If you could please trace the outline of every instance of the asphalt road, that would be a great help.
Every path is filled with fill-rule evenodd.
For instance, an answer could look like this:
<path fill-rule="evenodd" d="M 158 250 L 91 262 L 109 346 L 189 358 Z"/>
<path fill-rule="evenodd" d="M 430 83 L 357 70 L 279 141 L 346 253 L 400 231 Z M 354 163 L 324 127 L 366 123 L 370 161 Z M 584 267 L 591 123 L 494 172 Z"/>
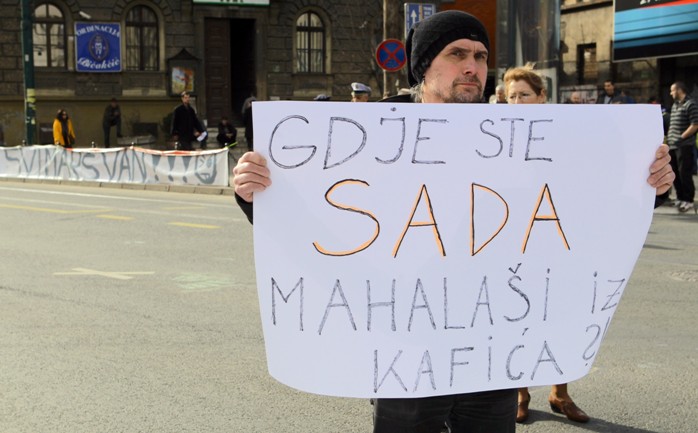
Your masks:
<path fill-rule="evenodd" d="M 0 433 L 159 432 L 261 432 L 347 433 L 371 431 L 371 407 L 367 400 L 324 397 L 298 392 L 276 382 L 267 374 L 254 277 L 251 227 L 230 196 L 24 183 L 0 182 L 0 240 L 3 246 L 0 271 Z M 698 215 L 679 215 L 672 208 L 657 209 L 648 240 L 590 375 L 570 385 L 571 396 L 594 418 L 588 425 L 576 425 L 547 409 L 547 387 L 532 388 L 531 420 L 516 430 L 523 433 L 558 432 L 688 433 L 698 431 L 698 252 Z"/>

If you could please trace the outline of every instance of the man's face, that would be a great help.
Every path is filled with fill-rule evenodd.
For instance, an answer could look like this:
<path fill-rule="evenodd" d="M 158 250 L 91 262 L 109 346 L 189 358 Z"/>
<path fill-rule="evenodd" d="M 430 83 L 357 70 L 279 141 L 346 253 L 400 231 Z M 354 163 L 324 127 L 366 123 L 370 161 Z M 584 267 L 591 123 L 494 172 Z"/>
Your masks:
<path fill-rule="evenodd" d="M 183 104 L 185 105 L 189 105 L 190 97 L 190 95 L 186 94 L 181 97 L 181 99 Z"/>
<path fill-rule="evenodd" d="M 369 98 L 369 97 L 368 93 L 356 93 L 352 92 L 352 102 L 368 102 Z"/>
<path fill-rule="evenodd" d="M 575 92 L 573 92 L 570 97 L 571 102 L 574 104 L 580 104 L 581 102 L 581 97 L 579 93 Z"/>
<path fill-rule="evenodd" d="M 481 42 L 468 39 L 459 39 L 446 46 L 433 60 L 426 72 L 424 78 L 422 102 L 453 103 L 466 103 L 481 102 L 488 69 L 487 63 L 488 51 Z"/>
<path fill-rule="evenodd" d="M 604 89 L 607 95 L 612 96 L 614 93 L 614 86 L 612 82 L 605 82 L 604 85 Z"/>
<path fill-rule="evenodd" d="M 682 96 L 682 92 L 675 86 L 677 85 L 671 85 L 670 90 L 670 94 L 674 101 L 680 101 L 683 99 Z"/>
<path fill-rule="evenodd" d="M 507 98 L 506 93 L 504 88 L 499 87 L 496 89 L 496 93 L 497 101 L 500 102 L 507 102 Z"/>

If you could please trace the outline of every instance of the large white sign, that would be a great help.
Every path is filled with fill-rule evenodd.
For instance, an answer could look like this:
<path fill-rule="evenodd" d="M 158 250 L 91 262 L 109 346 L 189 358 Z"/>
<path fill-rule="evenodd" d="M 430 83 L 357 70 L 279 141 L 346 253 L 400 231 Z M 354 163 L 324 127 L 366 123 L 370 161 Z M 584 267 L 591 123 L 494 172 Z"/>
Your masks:
<path fill-rule="evenodd" d="M 106 182 L 123 183 L 226 186 L 229 184 L 228 149 L 191 152 L 175 151 L 157 151 L 135 147 L 102 149 L 83 148 L 69 149 L 53 145 L 38 145 L 32 146 L 0 148 L 0 177 L 13 178 L 83 180 Z"/>
<path fill-rule="evenodd" d="M 416 397 L 570 382 L 585 375 L 590 369 L 638 257 L 650 225 L 655 192 L 646 182 L 655 151 L 663 140 L 660 109 L 647 105 L 602 106 L 550 105 L 338 103 L 255 102 L 255 148 L 268 158 L 273 185 L 255 196 L 254 232 L 257 282 L 270 374 L 288 386 L 314 393 L 358 397 Z"/>

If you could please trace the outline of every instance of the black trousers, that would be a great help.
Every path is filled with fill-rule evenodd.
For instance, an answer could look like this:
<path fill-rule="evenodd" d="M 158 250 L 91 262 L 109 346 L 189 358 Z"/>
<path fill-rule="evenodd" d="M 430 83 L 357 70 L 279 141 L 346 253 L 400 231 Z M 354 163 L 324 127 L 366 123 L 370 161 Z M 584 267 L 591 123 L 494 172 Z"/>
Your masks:
<path fill-rule="evenodd" d="M 110 148 L 110 131 L 112 126 L 116 126 L 116 129 L 117 137 L 120 137 L 122 135 L 121 130 L 121 122 L 120 117 L 115 124 L 103 124 L 104 138 L 104 146 L 108 148 L 109 146 Z"/>
<path fill-rule="evenodd" d="M 446 424 L 452 433 L 514 433 L 517 408 L 517 389 L 509 389 L 462 394 L 410 399 L 376 399 L 374 403 L 374 433 L 440 433 Z"/>
<path fill-rule="evenodd" d="M 188 151 L 193 150 L 192 140 L 184 140 L 180 139 L 178 142 L 178 146 L 177 146 L 176 150 L 186 150 Z"/>
<path fill-rule="evenodd" d="M 677 197 L 677 200 L 692 203 L 695 197 L 695 186 L 692 178 L 694 171 L 695 159 L 693 146 L 689 145 L 670 150 L 671 161 L 671 165 L 676 177 L 674 181 L 674 186 Z"/>

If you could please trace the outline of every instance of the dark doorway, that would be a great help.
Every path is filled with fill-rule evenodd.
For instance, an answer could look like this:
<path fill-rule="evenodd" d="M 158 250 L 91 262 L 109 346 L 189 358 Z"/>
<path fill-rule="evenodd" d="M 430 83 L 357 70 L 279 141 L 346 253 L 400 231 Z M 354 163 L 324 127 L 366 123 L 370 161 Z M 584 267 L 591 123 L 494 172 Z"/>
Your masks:
<path fill-rule="evenodd" d="M 241 112 L 243 103 L 249 96 L 256 93 L 255 41 L 255 21 L 250 19 L 233 19 L 231 22 L 231 68 L 230 73 L 232 85 L 232 96 L 233 122 L 238 126 L 242 125 L 242 116 Z"/>
<path fill-rule="evenodd" d="M 221 117 L 225 116 L 237 126 L 242 125 L 241 110 L 243 102 L 255 89 L 255 60 L 254 56 L 255 34 L 255 21 L 250 19 L 225 19 L 205 18 L 206 109 L 207 118 L 209 126 L 216 126 L 220 121 Z"/>
<path fill-rule="evenodd" d="M 230 20 L 224 19 L 215 19 L 205 18 L 205 58 L 206 80 L 206 117 L 210 126 L 216 126 L 220 121 L 221 117 L 231 117 L 231 93 L 230 72 Z"/>

